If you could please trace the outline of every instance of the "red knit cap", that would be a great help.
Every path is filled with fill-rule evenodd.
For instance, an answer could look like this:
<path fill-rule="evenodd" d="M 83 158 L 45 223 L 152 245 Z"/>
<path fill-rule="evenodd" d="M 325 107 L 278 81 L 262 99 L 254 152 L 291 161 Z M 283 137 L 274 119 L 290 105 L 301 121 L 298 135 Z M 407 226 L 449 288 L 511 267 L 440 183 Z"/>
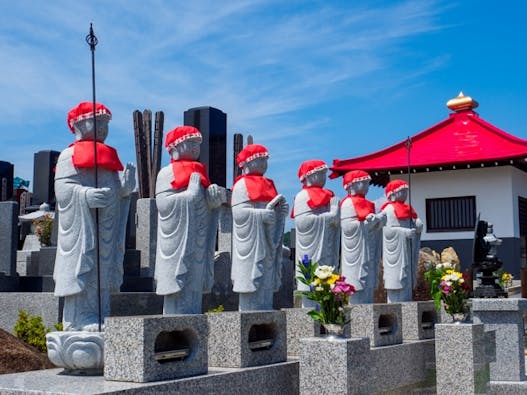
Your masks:
<path fill-rule="evenodd" d="M 165 145 L 166 149 L 170 152 L 170 150 L 179 144 L 186 140 L 191 139 L 199 139 L 201 144 L 202 139 L 202 135 L 198 129 L 192 126 L 179 126 L 170 131 L 166 136 Z"/>
<path fill-rule="evenodd" d="M 298 171 L 298 176 L 301 182 L 304 181 L 307 176 L 319 171 L 325 170 L 329 169 L 327 165 L 324 161 L 320 160 L 309 160 L 302 163 Z"/>
<path fill-rule="evenodd" d="M 370 175 L 366 172 L 362 170 L 354 170 L 346 173 L 343 178 L 343 183 L 344 189 L 347 189 L 353 182 L 366 181 L 371 181 L 371 179 Z"/>
<path fill-rule="evenodd" d="M 68 112 L 67 121 L 69 127 L 72 132 L 74 132 L 74 124 L 79 121 L 91 118 L 93 117 L 93 102 L 82 102 Z M 107 107 L 100 103 L 96 103 L 95 110 L 95 115 L 98 116 L 104 114 L 108 114 L 111 120 L 111 112 Z"/>
<path fill-rule="evenodd" d="M 239 167 L 243 167 L 246 163 L 251 161 L 257 158 L 263 157 L 268 158 L 269 154 L 268 150 L 263 145 L 255 144 L 250 144 L 245 147 L 237 156 L 236 160 Z"/>
<path fill-rule="evenodd" d="M 387 199 L 389 199 L 391 195 L 403 189 L 408 189 L 409 187 L 406 181 L 398 179 L 397 179 L 388 183 L 385 188 L 385 194 Z"/>

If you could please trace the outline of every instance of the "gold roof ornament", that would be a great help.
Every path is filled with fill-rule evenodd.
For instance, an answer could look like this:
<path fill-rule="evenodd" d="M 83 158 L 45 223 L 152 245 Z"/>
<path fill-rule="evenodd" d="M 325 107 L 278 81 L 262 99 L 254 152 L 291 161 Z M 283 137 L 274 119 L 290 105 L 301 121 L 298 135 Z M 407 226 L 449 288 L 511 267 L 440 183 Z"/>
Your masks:
<path fill-rule="evenodd" d="M 477 108 L 479 104 L 469 96 L 465 96 L 461 91 L 457 97 L 449 100 L 446 105 L 450 109 L 457 112 L 465 110 Z"/>

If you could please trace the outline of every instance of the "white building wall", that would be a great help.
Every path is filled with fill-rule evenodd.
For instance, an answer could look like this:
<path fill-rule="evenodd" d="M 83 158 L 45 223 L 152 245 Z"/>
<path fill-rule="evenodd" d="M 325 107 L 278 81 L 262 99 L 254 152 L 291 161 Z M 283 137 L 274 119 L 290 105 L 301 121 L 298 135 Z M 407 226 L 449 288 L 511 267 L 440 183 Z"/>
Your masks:
<path fill-rule="evenodd" d="M 499 237 L 519 237 L 518 214 L 518 209 L 517 205 L 518 195 L 527 197 L 527 174 L 511 166 L 502 166 L 498 167 L 491 167 L 430 172 L 412 174 L 411 181 L 411 193 L 412 205 L 425 225 L 425 229 L 422 235 L 422 240 L 446 240 L 471 239 L 475 236 L 473 231 L 459 232 L 426 232 L 426 199 L 455 197 L 460 196 L 476 196 L 476 215 L 481 212 L 481 219 L 488 221 L 494 225 L 494 233 Z M 398 178 L 408 180 L 407 175 L 390 176 L 392 180 Z"/>

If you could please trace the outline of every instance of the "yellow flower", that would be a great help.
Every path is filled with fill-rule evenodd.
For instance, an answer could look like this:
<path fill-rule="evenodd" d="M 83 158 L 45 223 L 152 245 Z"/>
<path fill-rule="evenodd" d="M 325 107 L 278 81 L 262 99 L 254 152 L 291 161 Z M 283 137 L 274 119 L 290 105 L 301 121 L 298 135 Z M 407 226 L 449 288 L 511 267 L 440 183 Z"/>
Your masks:
<path fill-rule="evenodd" d="M 327 283 L 328 284 L 330 285 L 335 283 L 339 278 L 339 275 L 333 274 L 332 276 L 328 278 Z"/>

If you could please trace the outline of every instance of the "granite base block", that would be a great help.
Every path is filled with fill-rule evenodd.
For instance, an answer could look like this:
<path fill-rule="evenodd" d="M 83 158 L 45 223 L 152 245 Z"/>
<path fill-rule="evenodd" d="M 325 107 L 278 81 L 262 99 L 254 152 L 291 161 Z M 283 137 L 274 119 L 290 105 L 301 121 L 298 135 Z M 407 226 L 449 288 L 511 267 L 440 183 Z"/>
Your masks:
<path fill-rule="evenodd" d="M 0 328 L 12 333 L 15 325 L 18 319 L 18 311 L 23 310 L 32 315 L 42 316 L 43 324 L 47 327 L 52 327 L 62 320 L 62 298 L 55 297 L 53 293 L 23 292 L 0 293 Z"/>
<path fill-rule="evenodd" d="M 252 312 L 234 312 L 208 313 L 209 337 L 209 366 L 239 368 L 284 362 L 287 358 L 286 321 L 286 314 L 282 311 L 254 311 Z"/>
<path fill-rule="evenodd" d="M 108 380 L 121 381 L 144 382 L 173 379 L 203 374 L 207 374 L 207 354 L 208 350 L 207 339 L 208 332 L 206 315 L 159 315 L 153 316 L 119 317 L 108 317 L 105 321 L 104 377 Z"/>
<path fill-rule="evenodd" d="M 523 299 L 509 299 L 472 299 L 472 306 L 473 322 L 483 324 L 486 331 L 495 331 L 496 343 L 496 360 L 490 363 L 490 379 L 493 381 L 526 381 L 524 348 L 525 346 L 525 332 L 523 315 L 527 309 L 527 300 Z"/>
<path fill-rule="evenodd" d="M 421 340 L 434 338 L 435 335 L 434 330 L 435 324 L 439 322 L 440 317 L 435 308 L 435 305 L 433 301 L 420 301 L 416 302 L 406 302 L 400 303 L 402 310 L 402 334 L 403 340 Z"/>
<path fill-rule="evenodd" d="M 209 368 L 208 374 L 204 375 L 165 381 L 146 383 L 107 381 L 102 376 L 82 377 L 60 375 L 61 369 L 52 369 L 13 374 L 0 375 L 0 394 L 5 395 L 23 394 L 74 395 L 108 394 L 117 395 L 169 395 L 173 394 L 184 395 L 212 394 L 219 395 L 253 394 L 270 395 L 298 395 L 298 361 L 241 369 Z"/>
<path fill-rule="evenodd" d="M 281 309 L 286 313 L 287 329 L 287 352 L 288 356 L 297 357 L 300 355 L 300 338 L 315 337 L 317 333 L 316 331 L 319 325 L 316 325 L 314 320 L 307 314 L 311 309 L 306 308 L 288 308 L 286 309 Z"/>
<path fill-rule="evenodd" d="M 369 337 L 371 346 L 384 346 L 402 343 L 402 309 L 400 304 L 358 304 L 351 306 L 349 329 L 349 333 L 351 337 Z"/>
<path fill-rule="evenodd" d="M 485 351 L 485 344 L 487 340 L 483 324 L 458 324 L 436 324 L 436 372 L 437 394 L 460 394 L 484 394 L 488 392 L 490 374 L 488 358 Z"/>
<path fill-rule="evenodd" d="M 300 365 L 299 370 L 300 394 L 366 394 L 370 393 L 369 367 L 371 363 L 370 347 L 368 338 L 338 339 L 315 338 L 301 338 L 300 343 Z"/>
<path fill-rule="evenodd" d="M 410 341 L 395 345 L 370 348 L 370 365 L 368 369 L 368 377 L 372 378 L 370 385 L 371 393 L 395 394 L 426 393 L 431 390 L 435 394 L 435 343 L 433 339 L 429 339 L 418 341 Z M 358 359 L 362 358 L 359 354 Z"/>

